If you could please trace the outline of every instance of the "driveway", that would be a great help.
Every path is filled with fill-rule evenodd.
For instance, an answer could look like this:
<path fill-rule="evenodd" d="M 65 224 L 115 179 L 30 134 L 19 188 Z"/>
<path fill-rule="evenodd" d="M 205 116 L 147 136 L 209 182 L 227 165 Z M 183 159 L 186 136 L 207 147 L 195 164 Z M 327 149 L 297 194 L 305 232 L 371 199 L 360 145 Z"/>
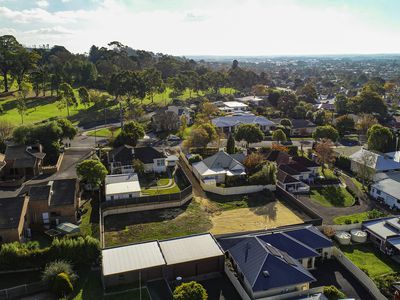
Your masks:
<path fill-rule="evenodd" d="M 312 282 L 310 288 L 314 287 L 334 285 L 340 290 L 345 293 L 348 298 L 361 299 L 359 300 L 374 299 L 368 292 L 350 272 L 346 269 L 335 259 L 331 259 L 317 265 L 317 269 L 310 272 L 318 280 L 313 283 Z"/>

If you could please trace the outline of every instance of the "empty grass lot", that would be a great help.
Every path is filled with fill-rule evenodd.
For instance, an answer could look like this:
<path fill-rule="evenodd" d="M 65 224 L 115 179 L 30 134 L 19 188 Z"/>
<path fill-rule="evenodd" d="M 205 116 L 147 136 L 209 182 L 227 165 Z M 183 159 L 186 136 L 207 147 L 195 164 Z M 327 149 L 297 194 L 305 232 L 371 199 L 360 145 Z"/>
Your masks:
<path fill-rule="evenodd" d="M 348 207 L 353 205 L 355 201 L 354 197 L 343 187 L 330 186 L 322 188 L 316 189 L 312 189 L 310 194 L 310 198 L 315 201 L 326 207 Z"/>
<path fill-rule="evenodd" d="M 371 278 L 387 274 L 395 273 L 400 271 L 400 265 L 382 253 L 372 245 L 368 244 L 358 244 L 356 245 L 342 246 L 340 247 L 343 252 L 355 265 L 363 270 L 366 270 Z"/>

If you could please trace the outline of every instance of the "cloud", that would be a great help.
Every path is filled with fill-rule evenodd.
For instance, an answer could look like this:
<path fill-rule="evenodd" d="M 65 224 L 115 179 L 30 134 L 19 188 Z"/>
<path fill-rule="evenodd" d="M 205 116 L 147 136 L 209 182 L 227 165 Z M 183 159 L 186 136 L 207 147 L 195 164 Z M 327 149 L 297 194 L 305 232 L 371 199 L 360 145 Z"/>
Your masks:
<path fill-rule="evenodd" d="M 49 2 L 45 0 L 38 0 L 37 2 L 36 0 L 36 5 L 39 7 L 44 8 L 49 6 Z"/>
<path fill-rule="evenodd" d="M 354 10 L 345 6 L 303 5 L 301 1 L 289 0 L 270 1 L 256 0 L 205 0 L 195 3 L 191 6 L 182 6 L 172 9 L 172 5 L 167 8 L 141 9 L 140 5 L 125 4 L 128 0 L 99 0 L 94 9 L 65 10 L 53 12 L 39 7 L 29 9 L 15 10 L 0 5 L 0 27 L 17 29 L 16 37 L 26 44 L 62 44 L 73 51 L 82 52 L 88 51 L 92 44 L 105 45 L 110 41 L 117 40 L 134 48 L 180 55 L 214 54 L 219 55 L 256 55 L 365 53 L 400 52 L 400 26 L 389 26 L 384 22 L 377 23 Z"/>

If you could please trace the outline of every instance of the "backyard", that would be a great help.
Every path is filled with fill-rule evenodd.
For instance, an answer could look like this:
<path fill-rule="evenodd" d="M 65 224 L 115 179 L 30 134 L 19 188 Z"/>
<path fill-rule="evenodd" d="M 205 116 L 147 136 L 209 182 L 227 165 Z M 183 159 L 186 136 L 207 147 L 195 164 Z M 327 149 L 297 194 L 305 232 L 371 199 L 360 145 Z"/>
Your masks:
<path fill-rule="evenodd" d="M 194 198 L 189 205 L 181 208 L 168 209 L 110 216 L 105 219 L 105 242 L 107 246 L 111 246 L 156 239 L 164 239 L 210 231 L 215 234 L 229 233 L 241 231 L 258 230 L 280 226 L 294 224 L 303 223 L 302 216 L 295 213 L 279 200 L 272 199 L 264 194 L 256 194 L 250 197 L 231 197 L 229 199 L 216 199 L 212 200 L 198 197 Z"/>
<path fill-rule="evenodd" d="M 359 213 L 341 216 L 334 218 L 334 223 L 338 225 L 348 224 L 355 223 L 360 223 L 368 220 L 382 217 L 386 216 L 386 214 L 382 212 L 375 209 L 375 210 Z"/>
<path fill-rule="evenodd" d="M 356 245 L 342 246 L 340 247 L 344 254 L 358 267 L 362 270 L 367 272 L 367 273 L 371 278 L 375 278 L 384 275 L 394 273 L 400 271 L 400 266 L 386 255 L 382 253 L 371 244 L 354 244 Z"/>
<path fill-rule="evenodd" d="M 180 189 L 174 178 L 169 178 L 167 174 L 163 174 L 158 178 L 151 174 L 147 174 L 139 177 L 141 188 L 142 186 L 141 192 L 143 196 L 152 196 L 179 193 Z"/>
<path fill-rule="evenodd" d="M 326 207 L 348 207 L 352 206 L 355 202 L 355 198 L 351 195 L 347 189 L 339 186 L 328 186 L 321 188 L 316 188 L 311 190 L 310 195 L 310 199 Z"/>

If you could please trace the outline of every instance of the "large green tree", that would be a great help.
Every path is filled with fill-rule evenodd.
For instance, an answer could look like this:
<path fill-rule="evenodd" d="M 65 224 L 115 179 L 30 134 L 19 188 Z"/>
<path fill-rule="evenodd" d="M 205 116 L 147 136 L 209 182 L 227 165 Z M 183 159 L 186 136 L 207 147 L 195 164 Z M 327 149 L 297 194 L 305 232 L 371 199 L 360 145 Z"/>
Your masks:
<path fill-rule="evenodd" d="M 323 126 L 318 126 L 313 134 L 313 138 L 316 140 L 328 139 L 332 141 L 332 142 L 336 142 L 339 136 L 339 135 L 338 131 L 332 126 L 330 125 L 327 125 Z"/>
<path fill-rule="evenodd" d="M 261 142 L 264 138 L 264 134 L 258 126 L 254 124 L 241 124 L 243 125 L 239 125 L 235 133 L 235 138 L 238 142 L 243 140 L 247 142 L 248 143 L 256 143 Z"/>
<path fill-rule="evenodd" d="M 183 283 L 175 288 L 173 295 L 173 299 L 176 300 L 207 300 L 208 298 L 207 292 L 204 287 L 200 284 L 194 281 L 192 281 L 187 283 Z"/>
<path fill-rule="evenodd" d="M 123 127 L 121 131 L 114 141 L 114 146 L 120 146 L 126 144 L 132 146 L 136 146 L 138 140 L 144 137 L 145 133 L 143 126 L 139 123 L 135 121 L 130 121 L 132 122 L 127 122 Z"/>
<path fill-rule="evenodd" d="M 104 165 L 98 160 L 92 159 L 88 159 L 90 160 L 85 160 L 78 164 L 77 167 L 77 173 L 80 179 L 84 182 L 90 184 L 92 188 L 96 188 L 100 186 L 104 180 L 108 172 Z"/>
<path fill-rule="evenodd" d="M 4 35 L 0 37 L 0 68 L 3 78 L 4 91 L 7 92 L 9 91 L 9 83 L 8 81 L 10 73 L 17 68 L 18 61 L 18 57 L 20 52 L 23 48 L 21 44 L 17 41 L 15 37 L 11 35 Z"/>
<path fill-rule="evenodd" d="M 368 149 L 384 153 L 392 150 L 394 140 L 394 136 L 391 130 L 390 129 L 379 124 L 375 124 L 369 129 L 367 133 L 368 143 Z"/>
<path fill-rule="evenodd" d="M 338 131 L 340 136 L 344 136 L 347 133 L 349 133 L 355 129 L 355 123 L 353 119 L 349 116 L 348 115 L 344 115 L 337 118 L 336 119 L 336 127 Z"/>

